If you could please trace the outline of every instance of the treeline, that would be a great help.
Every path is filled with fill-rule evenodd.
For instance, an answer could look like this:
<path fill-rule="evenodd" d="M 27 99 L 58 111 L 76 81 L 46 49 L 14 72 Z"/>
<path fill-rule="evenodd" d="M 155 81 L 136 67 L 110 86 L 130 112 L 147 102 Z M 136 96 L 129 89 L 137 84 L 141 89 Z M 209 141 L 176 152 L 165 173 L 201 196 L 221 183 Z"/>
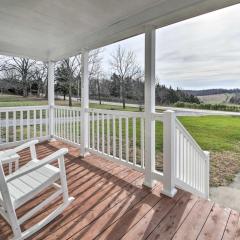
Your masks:
<path fill-rule="evenodd" d="M 230 93 L 240 93 L 240 89 L 236 88 L 237 89 L 213 89 L 197 90 L 183 90 L 185 93 L 196 96 L 203 96 L 219 94 Z"/>
<path fill-rule="evenodd" d="M 229 103 L 234 104 L 240 104 L 240 94 L 238 93 L 236 94 L 230 98 Z"/>
<path fill-rule="evenodd" d="M 142 105 L 144 102 L 144 73 L 136 58 L 135 52 L 126 50 L 119 45 L 111 55 L 109 61 L 111 67 L 107 73 L 104 72 L 102 65 L 102 57 L 103 49 L 98 49 L 94 50 L 89 53 L 89 87 L 90 99 L 97 99 L 101 105 L 102 100 L 121 102 L 125 109 L 126 102 Z M 14 94 L 19 94 L 25 97 L 30 95 L 47 96 L 47 65 L 41 62 L 36 61 L 24 58 L 17 58 L 5 57 L 0 60 L 0 70 L 1 76 L 0 87 L 2 92 L 7 91 Z M 72 106 L 72 97 L 81 98 L 81 56 L 77 55 L 55 63 L 55 90 L 56 94 L 64 97 L 68 96 L 69 106 Z M 200 103 L 198 97 L 178 89 L 175 90 L 158 84 L 156 86 L 156 104 L 161 105 L 170 105 L 179 101 L 183 102 Z M 112 73 L 109 78 L 109 72 Z"/>
<path fill-rule="evenodd" d="M 225 111 L 234 112 L 240 112 L 240 106 L 229 105 L 219 104 L 206 104 L 202 103 L 198 104 L 194 103 L 178 102 L 174 104 L 175 107 L 184 108 L 198 109 L 207 110 Z"/>
<path fill-rule="evenodd" d="M 97 100 L 101 103 L 101 101 L 112 101 L 117 102 L 115 101 L 121 102 L 121 81 L 119 76 L 114 73 L 110 79 L 102 79 L 98 82 L 97 80 L 90 80 L 90 98 Z M 164 85 L 157 84 L 155 89 L 156 97 L 156 105 L 170 105 L 180 101 L 183 102 L 188 102 L 195 103 L 199 104 L 200 102 L 198 98 L 192 95 L 186 93 L 179 89 L 175 90 L 171 87 L 169 88 Z M 131 103 L 135 103 L 141 105 L 144 103 L 144 82 L 139 79 L 135 79 L 127 78 L 125 82 L 126 86 L 125 91 L 126 102 Z M 99 96 L 99 87 L 101 94 Z"/>
<path fill-rule="evenodd" d="M 157 84 L 156 87 L 156 103 L 160 105 L 171 105 L 177 102 L 181 102 L 194 103 L 198 104 L 200 103 L 199 99 L 195 96 L 191 94 L 185 92 L 180 89 L 174 90 L 174 89 L 170 87 L 168 88 L 164 85 Z"/>

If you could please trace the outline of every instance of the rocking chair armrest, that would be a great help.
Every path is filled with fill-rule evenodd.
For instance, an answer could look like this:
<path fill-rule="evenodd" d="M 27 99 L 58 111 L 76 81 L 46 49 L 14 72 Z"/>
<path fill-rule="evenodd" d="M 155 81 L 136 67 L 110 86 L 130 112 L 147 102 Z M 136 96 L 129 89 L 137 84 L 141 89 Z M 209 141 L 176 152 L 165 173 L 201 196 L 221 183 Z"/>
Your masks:
<path fill-rule="evenodd" d="M 26 166 L 21 169 L 21 168 L 15 172 L 11 174 L 6 177 L 6 182 L 9 182 L 15 179 L 25 175 L 38 169 L 54 161 L 59 159 L 59 158 L 63 156 L 67 153 L 68 153 L 68 149 L 67 148 L 63 148 L 50 155 L 41 160 L 32 166 Z"/>
<path fill-rule="evenodd" d="M 36 145 L 38 142 L 39 144 L 39 140 L 33 140 L 28 142 L 27 142 L 14 148 L 13 150 L 16 152 L 22 151 L 23 150 L 27 148 L 29 148 Z"/>
<path fill-rule="evenodd" d="M 1 159 L 4 158 L 10 157 L 18 152 L 27 148 L 31 148 L 36 146 L 35 145 L 40 141 L 36 140 L 35 140 L 28 142 L 16 147 L 12 149 L 5 150 L 5 151 L 0 153 L 0 157 Z M 34 154 L 35 155 L 34 158 L 36 158 L 36 153 L 32 153 L 32 150 L 31 152 L 32 158 Z"/>

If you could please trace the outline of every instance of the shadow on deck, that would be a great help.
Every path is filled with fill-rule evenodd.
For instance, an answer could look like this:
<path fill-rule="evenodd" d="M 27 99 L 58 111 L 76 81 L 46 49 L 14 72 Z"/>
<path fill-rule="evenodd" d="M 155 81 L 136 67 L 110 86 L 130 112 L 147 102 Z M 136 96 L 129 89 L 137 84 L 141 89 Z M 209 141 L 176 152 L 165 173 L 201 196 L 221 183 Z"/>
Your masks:
<path fill-rule="evenodd" d="M 229 209 L 225 209 L 214 203 L 197 197 L 181 190 L 179 190 L 176 196 L 172 199 L 161 195 L 162 186 L 160 182 L 151 192 L 149 189 L 142 187 L 143 179 L 143 174 L 125 167 L 93 155 L 91 155 L 83 159 L 79 156 L 79 150 L 75 148 L 58 141 L 54 142 L 46 142 L 38 145 L 37 150 L 38 158 L 41 159 L 60 148 L 65 147 L 69 147 L 69 153 L 65 159 L 68 183 L 69 194 L 75 198 L 73 202 L 63 213 L 44 228 L 28 239 L 59 239 L 63 240 L 68 239 L 106 239 L 113 240 L 122 238 L 125 239 L 185 239 L 231 239 L 240 238 L 240 226 L 239 213 Z M 46 216 L 60 203 L 60 199 L 47 208 L 40 212 L 34 217 L 22 225 L 23 230 L 28 228 Z M 49 189 L 23 207 L 18 210 L 18 217 L 22 215 L 51 193 L 53 189 Z M 0 239 L 10 239 L 12 234 L 11 228 L 0 216 Z M 21 154 L 20 164 L 25 164 L 30 158 L 30 153 L 24 150 Z"/>

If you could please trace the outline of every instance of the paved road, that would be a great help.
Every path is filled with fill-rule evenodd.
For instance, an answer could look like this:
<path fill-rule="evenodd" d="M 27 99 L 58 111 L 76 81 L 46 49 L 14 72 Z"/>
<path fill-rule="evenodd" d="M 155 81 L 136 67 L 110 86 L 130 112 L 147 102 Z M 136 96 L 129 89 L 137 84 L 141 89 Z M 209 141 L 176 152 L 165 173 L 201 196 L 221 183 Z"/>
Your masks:
<path fill-rule="evenodd" d="M 177 116 L 195 116 L 214 115 L 229 115 L 240 116 L 240 113 L 236 112 L 215 111 L 211 110 L 206 110 L 194 109 L 184 108 L 168 107 L 160 106 L 156 106 L 156 110 L 165 111 L 167 110 L 171 110 L 175 111 Z M 104 104 L 120 106 L 122 105 L 121 103 L 109 102 L 102 102 L 102 104 Z M 131 107 L 139 107 L 139 105 L 135 104 L 126 104 L 126 106 Z M 99 103 L 98 101 L 92 100 L 89 102 L 94 103 Z"/>
<path fill-rule="evenodd" d="M 175 111 L 177 116 L 197 116 L 216 115 L 225 115 L 240 116 L 240 113 L 236 112 L 215 111 L 209 110 L 190 109 L 184 108 L 168 107 L 160 106 L 156 106 L 156 110 L 162 111 L 171 110 Z M 119 106 L 123 105 L 121 103 L 111 102 L 105 102 L 105 101 L 101 103 L 115 106 Z M 126 106 L 130 107 L 134 107 L 138 108 L 140 106 L 136 104 L 126 104 Z M 6 120 L 0 120 L 0 125 L 2 126 L 6 126 Z M 8 120 L 8 124 L 9 126 L 13 126 L 14 125 L 14 121 L 12 120 Z M 26 126 L 28 124 L 26 119 L 23 120 L 23 125 L 25 125 Z M 42 123 L 46 125 L 47 121 L 46 119 L 42 119 Z M 20 120 L 16 120 L 16 125 L 19 126 L 20 126 Z M 34 120 L 32 118 L 30 121 L 30 125 L 32 125 L 34 124 Z M 40 124 L 40 119 L 36 119 L 36 124 Z M 98 101 L 92 100 L 89 101 L 92 103 L 98 103 Z M 80 101 L 76 98 L 73 98 L 73 101 Z M 64 98 L 60 96 L 61 97 L 58 96 L 58 98 Z M 65 121 L 71 121 L 71 119 L 67 120 Z"/>
<path fill-rule="evenodd" d="M 214 115 L 229 115 L 240 116 L 240 112 L 232 112 L 222 111 L 204 110 L 196 109 L 184 108 L 170 107 L 160 106 L 156 106 L 156 110 L 164 111 L 168 110 L 172 110 L 176 112 L 177 116 L 195 116 Z M 122 103 L 116 102 L 112 102 L 102 101 L 102 104 L 113 105 L 118 106 L 122 106 Z M 126 106 L 130 107 L 134 107 L 138 108 L 140 106 L 137 104 L 126 104 Z M 99 103 L 99 101 L 95 100 L 90 100 L 91 103 Z M 72 100 L 75 101 L 81 101 L 77 98 L 74 98 L 73 96 Z M 61 96 L 57 96 L 58 98 L 63 99 L 63 97 Z M 66 97 L 66 100 L 68 100 L 68 97 Z"/>

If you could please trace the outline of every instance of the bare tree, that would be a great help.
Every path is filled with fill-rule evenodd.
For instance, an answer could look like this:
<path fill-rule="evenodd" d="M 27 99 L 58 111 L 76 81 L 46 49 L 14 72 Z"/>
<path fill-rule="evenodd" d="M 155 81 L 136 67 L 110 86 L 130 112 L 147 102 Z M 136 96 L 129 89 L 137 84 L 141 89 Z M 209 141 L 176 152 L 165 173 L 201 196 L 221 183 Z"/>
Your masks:
<path fill-rule="evenodd" d="M 132 79 L 139 76 L 142 72 L 140 67 L 137 63 L 135 54 L 132 50 L 128 51 L 124 48 L 123 48 L 119 45 L 115 52 L 112 53 L 110 63 L 113 69 L 118 76 L 119 76 L 121 89 L 120 88 L 120 93 L 122 101 L 123 107 L 125 110 L 126 98 L 126 79 Z"/>
<path fill-rule="evenodd" d="M 80 54 L 76 56 L 72 57 L 59 62 L 57 66 L 56 77 L 57 82 L 62 86 L 62 93 L 64 90 L 64 96 L 66 92 L 66 85 L 68 89 L 69 101 L 69 106 L 72 106 L 72 101 L 73 89 L 76 93 L 77 90 L 78 99 L 80 97 L 81 77 L 81 59 Z M 102 59 L 100 55 L 100 54 L 104 50 L 100 49 L 95 49 L 97 50 L 92 50 L 89 55 L 89 79 L 96 79 L 98 78 L 101 71 L 101 63 Z"/>
<path fill-rule="evenodd" d="M 39 65 L 34 69 L 33 74 L 33 78 L 37 85 L 37 96 L 40 97 L 41 93 L 44 93 L 44 89 L 46 92 L 46 88 L 45 87 L 47 83 L 47 64 L 41 64 L 43 65 Z"/>
<path fill-rule="evenodd" d="M 12 57 L 14 58 L 7 58 L 4 62 L 1 70 L 6 72 L 11 71 L 11 72 L 15 72 L 15 76 L 20 79 L 22 85 L 23 95 L 25 97 L 27 97 L 29 92 L 28 93 L 30 86 L 30 81 L 31 81 L 34 74 L 34 69 L 37 63 L 35 60 L 33 60 L 26 58 L 18 58 Z"/>
<path fill-rule="evenodd" d="M 95 85 L 96 83 L 97 97 L 98 95 L 99 104 L 101 104 L 101 89 L 100 78 L 101 78 L 103 74 L 102 67 L 102 54 L 104 50 L 103 48 L 99 48 L 99 49 L 92 50 L 89 55 L 89 79 L 91 83 Z"/>
<path fill-rule="evenodd" d="M 59 62 L 58 69 L 56 76 L 56 80 L 60 82 L 60 79 L 64 84 L 64 86 L 68 85 L 69 104 L 69 106 L 72 106 L 72 91 L 76 81 L 77 77 L 80 76 L 80 56 L 78 55 L 73 57 L 72 57 Z"/>

